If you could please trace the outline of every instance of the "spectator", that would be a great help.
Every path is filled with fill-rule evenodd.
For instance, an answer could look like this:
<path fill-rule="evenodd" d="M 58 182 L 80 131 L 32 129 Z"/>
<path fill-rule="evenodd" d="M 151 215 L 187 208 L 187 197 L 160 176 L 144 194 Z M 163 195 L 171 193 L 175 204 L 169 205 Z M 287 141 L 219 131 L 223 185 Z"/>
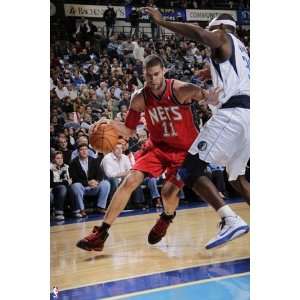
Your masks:
<path fill-rule="evenodd" d="M 71 192 L 72 198 L 75 204 L 76 209 L 77 217 L 85 217 L 86 215 L 84 201 L 84 196 L 88 195 L 97 197 L 96 206 L 96 211 L 99 213 L 105 213 L 105 210 L 110 189 L 110 185 L 109 181 L 105 180 L 103 171 L 99 164 L 97 160 L 93 158 L 88 155 L 88 144 L 81 144 L 78 147 L 79 156 L 71 161 L 70 166 L 70 175 L 72 179 Z"/>
<path fill-rule="evenodd" d="M 64 137 L 58 141 L 58 149 L 63 155 L 63 161 L 68 165 L 70 164 L 71 160 L 72 149 L 71 151 L 68 147 L 68 142 L 66 137 Z"/>
<path fill-rule="evenodd" d="M 133 52 L 133 56 L 135 60 L 138 60 L 143 62 L 144 60 L 144 46 L 143 48 L 140 44 L 140 42 L 141 41 L 137 40 L 133 42 L 134 46 Z"/>
<path fill-rule="evenodd" d="M 67 87 L 68 93 L 69 93 L 68 95 L 72 101 L 76 99 L 78 96 L 78 92 L 74 87 L 72 84 L 68 84 Z"/>
<path fill-rule="evenodd" d="M 134 7 L 132 7 L 132 11 L 129 17 L 129 22 L 131 23 L 130 36 L 132 38 L 138 38 L 139 36 L 139 20 L 141 16 L 139 10 Z"/>
<path fill-rule="evenodd" d="M 114 148 L 113 152 L 106 154 L 103 159 L 101 164 L 102 164 L 104 172 L 111 184 L 111 188 L 113 192 L 114 192 L 128 173 L 131 168 L 131 164 L 129 159 L 123 152 L 123 147 L 121 143 L 119 143 Z M 131 199 L 133 203 L 132 203 L 135 208 L 142 208 L 144 201 L 143 195 L 140 191 L 140 187 L 135 190 Z"/>
<path fill-rule="evenodd" d="M 121 107 L 125 105 L 128 108 L 130 104 L 130 93 L 128 91 L 124 91 L 123 95 L 122 93 L 122 98 L 120 99 L 123 99 L 119 102 L 118 107 L 119 105 L 119 109 L 120 111 Z"/>
<path fill-rule="evenodd" d="M 57 87 L 55 89 L 56 94 L 59 99 L 61 100 L 66 97 L 70 95 L 69 94 L 68 89 L 64 86 L 62 82 L 58 81 L 57 83 Z"/>
<path fill-rule="evenodd" d="M 50 184 L 51 192 L 54 204 L 55 214 L 55 219 L 58 221 L 64 220 L 64 208 L 65 202 L 67 195 L 67 189 L 71 181 L 69 174 L 69 166 L 66 164 L 64 164 L 63 153 L 57 150 L 54 155 L 52 163 L 50 169 Z"/>
<path fill-rule="evenodd" d="M 68 96 L 67 96 L 63 99 L 61 107 L 63 112 L 65 113 L 69 113 L 73 112 L 73 104 L 71 102 L 71 98 Z"/>
<path fill-rule="evenodd" d="M 161 197 L 158 188 L 158 182 L 160 179 L 161 178 L 147 177 L 144 180 L 144 184 L 146 184 L 150 192 L 150 194 L 152 202 L 156 208 L 160 208 L 164 206 L 162 206 Z"/>
<path fill-rule="evenodd" d="M 119 121 L 124 122 L 125 122 L 126 117 L 128 110 L 127 105 L 122 105 L 120 108 L 120 112 L 117 113 L 116 117 L 117 117 Z"/>
<path fill-rule="evenodd" d="M 74 74 L 74 76 L 72 76 L 72 83 L 78 90 L 81 86 L 81 85 L 85 84 L 85 80 L 82 74 L 77 70 L 76 70 Z"/>
<path fill-rule="evenodd" d="M 113 36 L 114 31 L 114 27 L 116 18 L 116 12 L 115 12 L 113 7 L 109 4 L 107 8 L 104 12 L 103 14 L 103 18 L 105 22 L 106 26 L 106 37 L 109 38 L 112 34 Z"/>
<path fill-rule="evenodd" d="M 79 153 L 78 148 L 81 144 L 86 144 L 88 145 L 88 141 L 88 137 L 84 135 L 83 135 L 79 137 L 78 138 L 76 142 L 77 146 L 77 149 L 74 150 L 71 155 L 71 160 L 74 160 L 77 156 L 78 158 Z M 97 158 L 97 154 L 88 146 L 88 150 L 88 155 L 93 158 Z"/>

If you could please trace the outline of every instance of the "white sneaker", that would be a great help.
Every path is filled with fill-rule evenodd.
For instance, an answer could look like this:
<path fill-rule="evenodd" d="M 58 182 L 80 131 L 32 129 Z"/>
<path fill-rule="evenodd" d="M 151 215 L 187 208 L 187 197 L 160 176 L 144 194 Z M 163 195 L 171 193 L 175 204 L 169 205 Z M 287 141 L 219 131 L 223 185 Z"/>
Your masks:
<path fill-rule="evenodd" d="M 55 220 L 57 221 L 61 221 L 65 219 L 64 216 L 64 215 L 59 214 L 55 216 Z"/>
<path fill-rule="evenodd" d="M 242 235 L 248 233 L 249 229 L 249 227 L 245 221 L 238 216 L 234 216 L 236 217 L 230 217 L 222 218 L 222 220 L 219 225 L 220 226 L 220 230 L 217 235 L 217 236 L 212 239 L 207 243 L 205 247 L 206 249 L 210 249 L 221 245 Z"/>

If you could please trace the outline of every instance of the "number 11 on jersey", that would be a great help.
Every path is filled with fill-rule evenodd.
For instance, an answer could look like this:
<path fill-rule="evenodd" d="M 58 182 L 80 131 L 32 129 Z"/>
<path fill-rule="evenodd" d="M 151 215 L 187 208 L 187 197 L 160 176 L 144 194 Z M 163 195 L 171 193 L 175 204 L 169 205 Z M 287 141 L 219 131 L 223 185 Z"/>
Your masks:
<path fill-rule="evenodd" d="M 174 127 L 172 122 L 169 122 L 165 121 L 162 123 L 164 131 L 163 135 L 164 137 L 177 136 L 177 134 Z"/>

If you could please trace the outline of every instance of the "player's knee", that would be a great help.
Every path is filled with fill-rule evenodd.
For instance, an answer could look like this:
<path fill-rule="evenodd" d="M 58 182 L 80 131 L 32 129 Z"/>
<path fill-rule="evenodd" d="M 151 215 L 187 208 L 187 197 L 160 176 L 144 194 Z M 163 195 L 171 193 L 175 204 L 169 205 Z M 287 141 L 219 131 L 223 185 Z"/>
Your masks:
<path fill-rule="evenodd" d="M 133 191 L 139 186 L 141 182 L 140 177 L 139 175 L 133 172 L 132 173 L 128 173 L 130 174 L 126 176 L 121 186 L 129 191 Z"/>
<path fill-rule="evenodd" d="M 164 200 L 168 200 L 170 198 L 174 196 L 179 192 L 179 188 L 178 187 L 174 185 L 167 184 L 163 186 L 161 190 L 161 196 Z"/>

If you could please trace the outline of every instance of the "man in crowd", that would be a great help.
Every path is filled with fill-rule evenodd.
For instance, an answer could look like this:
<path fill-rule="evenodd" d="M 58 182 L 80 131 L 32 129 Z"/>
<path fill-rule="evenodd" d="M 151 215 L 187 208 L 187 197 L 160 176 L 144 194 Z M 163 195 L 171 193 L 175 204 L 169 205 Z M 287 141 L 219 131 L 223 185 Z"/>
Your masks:
<path fill-rule="evenodd" d="M 97 197 L 96 206 L 96 211 L 100 213 L 105 212 L 108 196 L 110 191 L 110 185 L 109 181 L 104 179 L 104 174 L 102 169 L 99 165 L 98 161 L 92 157 L 88 156 L 88 144 L 80 144 L 78 147 L 79 156 L 71 161 L 70 166 L 70 177 L 72 178 L 71 193 L 72 198 L 74 203 L 77 210 L 76 212 L 78 217 L 85 217 L 86 215 L 84 201 L 84 196 L 88 195 Z"/>
<path fill-rule="evenodd" d="M 128 174 L 132 166 L 128 156 L 123 153 L 123 146 L 120 142 L 119 144 L 117 144 L 112 152 L 105 155 L 102 161 L 102 164 L 105 175 L 107 176 L 111 183 L 112 189 L 111 187 L 113 193 Z M 143 193 L 140 186 L 136 188 L 131 197 L 133 207 L 139 208 L 142 207 L 142 204 L 144 201 Z"/>
<path fill-rule="evenodd" d="M 113 7 L 109 4 L 107 9 L 104 11 L 103 16 L 106 26 L 106 37 L 108 38 L 113 35 L 115 22 L 116 20 L 116 12 L 115 12 Z"/>

